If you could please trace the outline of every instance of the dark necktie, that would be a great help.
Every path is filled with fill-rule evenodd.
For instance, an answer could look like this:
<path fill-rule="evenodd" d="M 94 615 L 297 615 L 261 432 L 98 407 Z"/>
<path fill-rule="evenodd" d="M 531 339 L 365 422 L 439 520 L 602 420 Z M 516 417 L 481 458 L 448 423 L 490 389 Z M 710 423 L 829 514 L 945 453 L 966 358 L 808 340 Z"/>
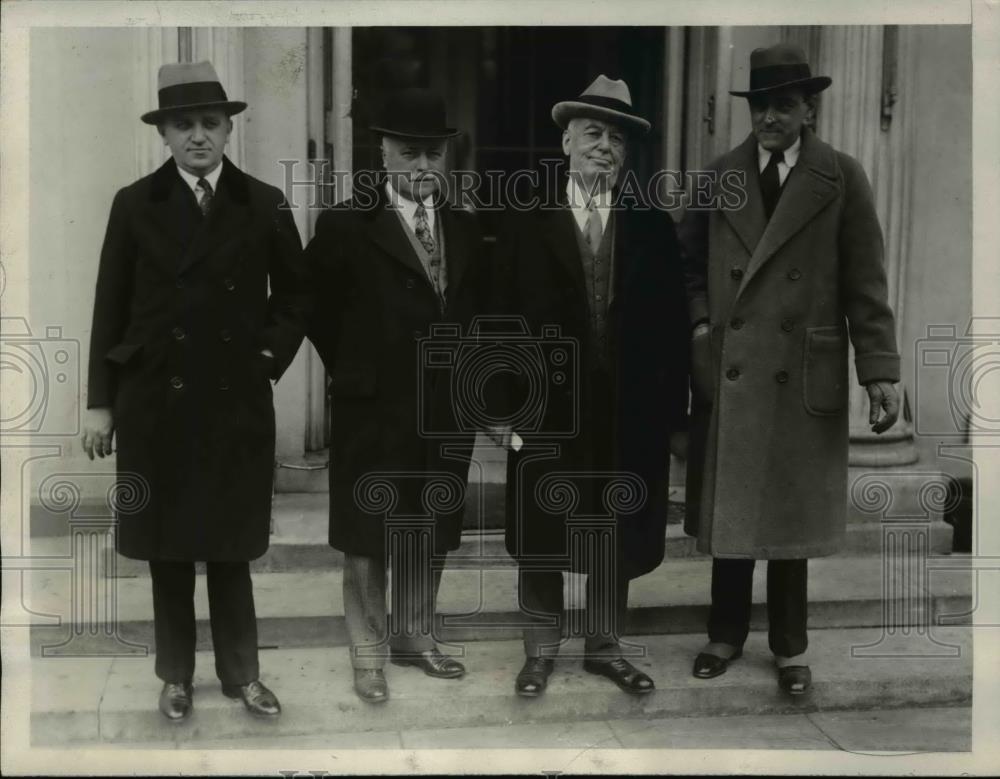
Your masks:
<path fill-rule="evenodd" d="M 783 151 L 774 151 L 771 155 L 760 177 L 760 184 L 766 219 L 770 219 L 774 211 L 781 193 L 781 183 L 778 168 L 778 164 L 784 161 Z"/>
<path fill-rule="evenodd" d="M 601 242 L 603 231 L 600 215 L 593 200 L 586 206 L 587 218 L 584 227 L 584 236 L 592 251 L 596 253 Z"/>
<path fill-rule="evenodd" d="M 202 189 L 202 195 L 199 201 L 199 205 L 202 212 L 203 216 L 207 216 L 210 209 L 213 197 L 213 191 L 210 183 L 204 178 L 198 178 L 197 185 Z"/>

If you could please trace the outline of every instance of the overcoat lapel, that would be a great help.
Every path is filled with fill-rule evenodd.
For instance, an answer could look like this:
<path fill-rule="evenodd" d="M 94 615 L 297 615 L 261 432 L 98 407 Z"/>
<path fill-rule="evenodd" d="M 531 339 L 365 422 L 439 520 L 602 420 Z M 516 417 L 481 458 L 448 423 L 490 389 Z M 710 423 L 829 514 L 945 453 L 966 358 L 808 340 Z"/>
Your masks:
<path fill-rule="evenodd" d="M 799 159 L 787 178 L 774 212 L 753 252 L 745 275 L 740 288 L 741 293 L 761 267 L 794 235 L 807 225 L 815 216 L 842 192 L 837 178 L 835 154 L 831 147 L 821 141 L 808 129 L 803 134 Z M 750 200 L 760 201 L 759 184 L 756 192 L 750 192 Z"/>
<path fill-rule="evenodd" d="M 383 185 L 379 185 L 378 199 L 375 205 L 366 215 L 367 237 L 387 254 L 404 265 L 423 279 L 431 286 L 425 270 L 410 244 L 398 215 L 389 205 Z"/>
<path fill-rule="evenodd" d="M 760 193 L 756 138 L 752 134 L 729 155 L 724 167 L 726 171 L 732 170 L 742 173 L 742 179 L 745 183 L 747 198 L 742 208 L 736 209 L 722 209 L 725 218 L 737 234 L 747 251 L 752 256 L 764 233 L 767 222 Z"/>
<path fill-rule="evenodd" d="M 465 275 L 470 255 L 478 248 L 469 245 L 469 238 L 467 234 L 458 223 L 456 216 L 447 204 L 442 203 L 436 211 L 440 232 L 444 239 L 447 267 L 447 285 L 446 296 L 449 301 L 455 300 Z"/>
<path fill-rule="evenodd" d="M 224 242 L 240 242 L 247 231 L 251 219 L 247 188 L 243 173 L 233 166 L 228 159 L 223 158 L 223 168 L 208 216 L 203 219 L 202 226 L 188 247 L 181 261 L 180 269 L 184 270 L 221 247 Z"/>
<path fill-rule="evenodd" d="M 558 261 L 564 265 L 585 300 L 586 284 L 575 232 L 576 229 L 572 212 L 567 208 L 557 208 L 557 209 L 542 211 L 542 232 L 544 241 Z"/>

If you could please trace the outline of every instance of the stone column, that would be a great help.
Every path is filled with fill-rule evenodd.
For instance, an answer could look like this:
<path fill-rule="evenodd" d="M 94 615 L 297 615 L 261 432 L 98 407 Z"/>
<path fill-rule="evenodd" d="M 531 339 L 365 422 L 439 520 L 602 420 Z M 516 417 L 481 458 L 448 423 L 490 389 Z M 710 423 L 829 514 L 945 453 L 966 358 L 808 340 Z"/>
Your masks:
<path fill-rule="evenodd" d="M 158 107 L 157 79 L 159 67 L 164 64 L 179 61 L 178 27 L 149 27 L 134 30 L 133 49 L 134 74 L 133 89 L 135 104 L 144 112 Z M 135 161 L 136 177 L 141 177 L 153 172 L 169 158 L 169 151 L 154 128 L 141 125 L 135 133 Z"/>
<path fill-rule="evenodd" d="M 902 290 L 907 264 L 910 209 L 909 156 L 912 152 L 912 100 L 907 100 L 908 77 L 913 71 L 907 66 L 913 53 L 904 32 L 897 52 L 892 51 L 896 31 L 882 26 L 832 26 L 788 35 L 805 46 L 815 74 L 829 75 L 833 85 L 821 94 L 816 129 L 820 138 L 857 159 L 865 169 L 875 194 L 877 212 L 885 237 L 885 260 L 890 304 L 896 316 L 897 327 L 903 316 Z M 872 434 L 868 421 L 869 403 L 866 390 L 852 381 L 850 404 L 850 465 L 855 466 L 899 466 L 917 462 L 912 423 L 900 416 L 898 423 L 881 435 Z M 883 123 L 883 91 L 892 85 L 900 101 L 892 105 L 889 120 Z M 899 383 L 900 399 L 904 398 L 905 388 Z"/>

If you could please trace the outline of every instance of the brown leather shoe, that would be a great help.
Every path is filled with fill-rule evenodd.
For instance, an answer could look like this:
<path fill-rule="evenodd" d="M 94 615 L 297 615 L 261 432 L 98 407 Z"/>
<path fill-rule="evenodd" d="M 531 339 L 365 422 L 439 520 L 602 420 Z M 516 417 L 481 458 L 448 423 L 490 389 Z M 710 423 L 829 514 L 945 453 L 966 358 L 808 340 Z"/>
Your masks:
<path fill-rule="evenodd" d="M 280 704 L 274 693 L 258 680 L 254 680 L 246 685 L 222 685 L 223 694 L 232 699 L 241 699 L 248 710 L 254 715 L 264 717 L 275 717 L 280 714 L 281 710 Z"/>
<path fill-rule="evenodd" d="M 169 720 L 176 722 L 182 721 L 189 716 L 193 706 L 193 686 L 189 683 L 177 683 L 165 682 L 159 696 L 158 707 L 162 714 Z"/>
<path fill-rule="evenodd" d="M 387 682 L 381 669 L 354 669 L 354 689 L 359 698 L 367 703 L 381 703 L 388 700 L 389 694 Z"/>
<path fill-rule="evenodd" d="M 416 666 L 429 676 L 437 678 L 458 678 L 464 676 L 466 670 L 463 664 L 451 657 L 443 654 L 436 648 L 417 653 L 391 650 L 390 660 L 393 664 L 399 666 Z"/>
<path fill-rule="evenodd" d="M 554 659 L 547 657 L 528 657 L 516 678 L 515 689 L 517 695 L 524 697 L 538 697 L 545 691 L 548 679 L 554 669 Z"/>
<path fill-rule="evenodd" d="M 652 679 L 646 674 L 640 671 L 622 657 L 610 660 L 597 660 L 589 658 L 584 660 L 583 666 L 585 671 L 611 679 L 619 688 L 628 693 L 638 695 L 650 693 L 656 689 Z"/>

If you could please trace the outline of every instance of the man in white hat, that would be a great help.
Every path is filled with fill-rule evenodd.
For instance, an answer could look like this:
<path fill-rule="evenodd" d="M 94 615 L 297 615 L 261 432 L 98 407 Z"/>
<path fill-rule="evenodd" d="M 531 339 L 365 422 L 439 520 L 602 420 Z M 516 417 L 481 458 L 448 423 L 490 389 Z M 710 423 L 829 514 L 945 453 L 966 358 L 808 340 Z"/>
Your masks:
<path fill-rule="evenodd" d="M 506 416 L 537 421 L 502 431 L 508 445 L 515 434 L 525 443 L 508 454 L 506 546 L 519 563 L 519 599 L 530 623 L 523 632 L 526 660 L 514 684 L 517 695 L 534 698 L 544 691 L 563 637 L 563 571 L 587 573 L 583 634 L 585 638 L 584 670 L 609 678 L 625 692 L 638 695 L 653 692 L 653 679 L 626 659 L 619 639 L 623 631 L 629 580 L 655 568 L 663 559 L 667 505 L 670 440 L 686 426 L 687 378 L 686 309 L 678 243 L 670 216 L 654 208 L 622 207 L 615 202 L 616 188 L 629 145 L 651 125 L 633 110 L 628 85 L 600 75 L 578 98 L 557 103 L 552 110 L 569 164 L 569 179 L 557 198 L 526 212 L 511 214 L 497 247 L 497 310 L 520 317 L 548 359 L 543 386 L 533 386 L 527 374 L 507 387 Z M 541 408 L 524 409 L 537 398 Z M 631 646 L 638 657 L 644 648 Z"/>
<path fill-rule="evenodd" d="M 117 439 L 117 469 L 141 477 L 149 495 L 138 512 L 118 514 L 118 551 L 129 558 L 148 560 L 152 582 L 157 675 L 163 682 L 158 708 L 170 721 L 184 720 L 191 713 L 196 642 L 194 605 L 195 561 L 205 561 L 215 667 L 225 695 L 240 700 L 255 715 L 272 718 L 281 712 L 277 698 L 259 679 L 256 622 L 249 563 L 268 549 L 275 436 L 271 386 L 290 364 L 304 335 L 300 238 L 280 191 L 240 171 L 223 154 L 233 126 L 231 116 L 247 108 L 245 102 L 229 101 L 210 62 L 166 64 L 159 71 L 159 108 L 142 115 L 143 122 L 156 126 L 172 157 L 156 171 L 119 191 L 114 199 L 100 260 L 91 336 L 84 447 L 91 459 L 112 454 L 112 437 Z"/>

